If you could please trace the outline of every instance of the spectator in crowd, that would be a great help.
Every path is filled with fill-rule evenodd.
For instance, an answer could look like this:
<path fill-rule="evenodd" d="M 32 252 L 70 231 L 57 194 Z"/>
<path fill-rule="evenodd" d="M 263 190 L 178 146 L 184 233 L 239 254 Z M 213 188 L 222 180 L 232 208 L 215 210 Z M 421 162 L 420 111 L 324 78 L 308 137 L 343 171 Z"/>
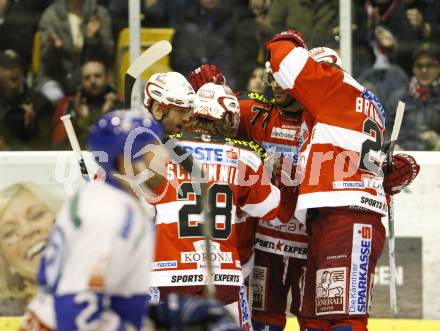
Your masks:
<path fill-rule="evenodd" d="M 117 98 L 116 91 L 111 85 L 109 81 L 108 69 L 103 60 L 91 58 L 86 60 L 81 66 L 80 72 L 81 78 L 81 83 L 79 88 L 75 94 L 65 98 L 59 103 L 55 113 L 55 125 L 52 142 L 55 147 L 60 148 L 69 148 L 69 144 L 64 127 L 60 119 L 61 115 L 71 114 L 73 123 L 77 131 L 76 131 L 81 146 L 84 147 L 89 128 L 102 114 L 111 110 L 119 109 L 123 108 L 123 102 Z"/>
<path fill-rule="evenodd" d="M 370 90 L 381 100 L 386 100 L 391 94 L 407 85 L 409 78 L 405 71 L 398 65 L 392 62 L 389 55 L 391 55 L 395 47 L 395 39 L 389 31 L 380 26 L 378 26 L 375 30 L 376 39 L 371 43 L 376 58 L 374 64 L 370 67 L 366 68 L 359 76 L 358 80 Z M 384 47 L 384 45 L 388 45 L 389 47 Z"/>
<path fill-rule="evenodd" d="M 239 10 L 243 9 L 238 5 L 236 1 L 228 0 L 199 0 L 189 2 L 183 15 L 182 21 L 178 24 L 172 41 L 173 47 L 173 51 L 170 55 L 170 63 L 173 70 L 185 74 L 189 73 L 192 69 L 204 64 L 208 63 L 217 65 L 224 73 L 226 77 L 232 77 L 236 74 L 231 70 L 233 61 L 233 43 L 235 36 Z"/>
<path fill-rule="evenodd" d="M 430 43 L 424 43 L 415 50 L 413 58 L 413 76 L 407 86 L 397 91 L 390 96 L 388 103 L 388 127 L 392 127 L 392 123 L 396 106 L 399 99 L 406 103 L 405 116 L 399 135 L 399 143 L 400 147 L 406 150 L 440 150 L 440 51 L 437 45 Z"/>
<path fill-rule="evenodd" d="M 141 0 L 141 23 L 142 27 L 162 27 L 166 28 L 170 27 L 174 28 L 182 16 L 185 6 L 188 2 L 188 0 Z M 106 6 L 111 14 L 113 21 L 113 34 L 116 40 L 117 39 L 121 30 L 129 25 L 128 22 L 128 0 L 108 0 L 99 2 L 103 5 Z"/>
<path fill-rule="evenodd" d="M 184 12 L 185 4 L 188 4 L 189 0 L 142 0 L 142 26 L 149 27 L 175 27 L 177 23 L 180 19 L 183 12 Z"/>
<path fill-rule="evenodd" d="M 112 18 L 112 30 L 114 39 L 117 40 L 120 31 L 124 28 L 128 26 L 128 1 L 124 0 L 108 0 L 104 5 L 102 0 L 100 3 L 107 8 Z"/>
<path fill-rule="evenodd" d="M 34 183 L 17 183 L 0 190 L 0 315 L 22 315 L 27 302 L 33 295 L 36 289 L 36 275 L 41 254 L 46 244 L 49 232 L 52 226 L 60 204 L 40 186 Z"/>
<path fill-rule="evenodd" d="M 265 90 L 264 77 L 264 73 L 265 69 L 261 66 L 256 66 L 258 67 L 255 67 L 251 75 L 248 80 L 247 87 L 247 91 L 252 92 L 261 93 L 259 94 L 264 94 Z"/>
<path fill-rule="evenodd" d="M 24 61 L 26 70 L 29 66 L 31 59 L 32 44 L 34 33 L 36 29 L 35 14 L 26 5 L 21 2 L 10 0 L 0 0 L 0 50 L 12 49 L 18 53 Z"/>
<path fill-rule="evenodd" d="M 269 18 L 271 26 L 275 32 L 283 31 L 289 29 L 297 29 L 304 32 L 304 39 L 308 41 L 308 45 L 310 48 L 324 45 L 328 45 L 332 41 L 334 41 L 335 34 L 333 29 L 339 25 L 339 11 L 338 0 L 283 0 L 273 0 L 269 12 Z"/>
<path fill-rule="evenodd" d="M 234 46 L 232 56 L 233 74 L 229 77 L 228 84 L 234 87 L 235 90 L 242 90 L 246 89 L 247 80 L 250 76 L 257 65 L 262 63 L 264 59 L 263 54 L 263 48 L 264 44 L 273 34 L 269 20 L 268 15 L 271 0 L 250 0 L 247 8 L 242 8 L 238 10 L 239 18 L 236 30 Z"/>
<path fill-rule="evenodd" d="M 79 69 L 81 60 L 91 54 L 100 54 L 109 58 L 113 57 L 114 47 L 111 19 L 108 11 L 105 7 L 98 5 L 95 0 L 56 0 L 42 15 L 39 26 L 41 32 L 42 60 L 40 71 L 37 77 L 37 82 L 43 93 L 55 104 L 66 95 L 74 93 L 79 83 Z"/>
<path fill-rule="evenodd" d="M 339 0 L 273 0 L 269 12 L 269 17 L 270 23 L 274 32 L 278 32 L 290 29 L 297 29 L 302 32 L 309 48 L 320 47 L 324 45 L 334 49 L 338 47 L 340 30 L 339 27 Z M 372 59 L 366 39 L 365 24 L 363 23 L 366 19 L 364 12 L 356 4 L 354 0 L 352 11 L 353 64 L 353 75 L 357 76 L 372 64 Z"/>
<path fill-rule="evenodd" d="M 416 47 L 420 40 L 425 41 L 440 42 L 440 2 L 428 0 L 366 0 L 365 6 L 368 16 L 368 26 L 370 33 L 379 44 L 379 48 L 387 52 L 394 52 L 395 61 L 409 74 L 411 73 L 411 54 Z M 391 40 L 387 37 L 383 43 L 382 37 L 377 35 L 376 27 L 381 26 L 389 31 L 395 41 L 390 44 L 386 42 Z"/>
<path fill-rule="evenodd" d="M 16 52 L 12 50 L 7 50 L 0 53 L 0 141 L 3 136 L 3 143 L 0 142 L 0 149 L 24 150 L 29 149 L 47 149 L 49 146 L 49 138 L 47 134 L 51 129 L 50 120 L 52 113 L 52 107 L 48 100 L 40 93 L 35 91 L 27 86 L 25 79 L 21 60 Z"/>

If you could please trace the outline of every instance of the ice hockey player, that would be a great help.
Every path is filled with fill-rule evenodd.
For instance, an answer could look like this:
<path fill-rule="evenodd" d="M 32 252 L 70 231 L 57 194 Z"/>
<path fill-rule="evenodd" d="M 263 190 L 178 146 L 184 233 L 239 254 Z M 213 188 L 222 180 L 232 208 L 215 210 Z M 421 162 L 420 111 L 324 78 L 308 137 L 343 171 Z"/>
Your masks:
<path fill-rule="evenodd" d="M 277 83 L 305 106 L 304 117 L 301 131 L 297 178 L 300 182 L 299 192 L 295 216 L 304 223 L 308 212 L 311 218 L 306 222 L 309 230 L 309 242 L 304 286 L 300 312 L 305 321 L 304 330 L 358 331 L 366 330 L 373 271 L 384 246 L 385 231 L 380 218 L 386 213 L 386 201 L 382 183 L 383 179 L 380 166 L 385 124 L 382 106 L 375 96 L 356 81 L 347 73 L 331 64 L 317 62 L 310 57 L 300 34 L 292 30 L 275 35 L 266 45 L 271 69 Z M 418 174 L 418 166 L 409 166 L 411 181 Z"/>
<path fill-rule="evenodd" d="M 153 115 L 154 119 L 158 121 L 162 124 L 166 134 L 181 133 L 184 129 L 186 124 L 190 123 L 193 103 L 195 96 L 195 92 L 184 76 L 177 72 L 167 72 L 163 73 L 157 73 L 152 75 L 147 82 L 144 89 L 145 96 L 144 101 L 144 107 Z"/>
<path fill-rule="evenodd" d="M 255 262 L 252 280 L 252 318 L 254 330 L 283 330 L 286 323 L 286 310 L 288 294 L 290 289 L 292 300 L 290 312 L 298 317 L 298 323 L 302 325 L 302 319 L 298 316 L 301 299 L 301 288 L 305 272 L 305 263 L 307 255 L 307 234 L 305 225 L 293 217 L 286 225 L 275 222 L 263 222 L 259 221 L 256 229 L 255 252 Z M 240 99 L 241 115 L 239 131 L 239 136 L 254 140 L 263 146 L 272 158 L 273 181 L 280 190 L 282 195 L 286 193 L 286 185 L 297 185 L 291 179 L 295 173 L 298 157 L 298 147 L 300 142 L 301 120 L 304 107 L 302 103 L 292 97 L 287 91 L 283 90 L 273 78 L 272 74 L 268 68 L 267 76 L 274 98 L 274 102 L 267 102 L 265 97 L 250 93 Z M 335 56 L 332 58 L 320 56 L 314 60 L 319 62 L 332 60 L 340 65 L 340 58 L 333 50 L 326 48 L 321 48 L 327 53 Z M 281 208 L 295 208 L 296 199 Z M 280 173 L 286 174 L 283 178 Z"/>
<path fill-rule="evenodd" d="M 117 174 L 134 175 L 145 170 L 151 156 L 147 153 L 133 157 L 149 143 L 156 145 L 153 151 L 168 152 L 157 147 L 158 139 L 162 138 L 162 128 L 148 113 L 123 110 L 104 114 L 92 129 L 89 139 L 89 149 L 107 153 L 108 159 L 99 164 L 106 172 L 105 185 L 88 184 L 67 201 L 59 214 L 41 263 L 38 278 L 40 290 L 28 307 L 21 326 L 20 331 L 86 330 L 107 331 L 146 330 L 144 321 L 148 311 L 147 306 L 149 291 L 149 269 L 154 251 L 153 209 L 135 196 L 138 190 L 154 190 L 156 182 L 147 180 L 140 188 L 133 189 L 133 184 L 123 180 Z M 160 329 L 182 330 L 189 326 L 210 330 L 236 331 L 241 330 L 221 304 L 216 301 L 181 296 L 175 297 L 151 308 L 149 319 Z M 125 163 L 124 156 L 129 156 L 130 163 Z M 123 151 L 127 147 L 131 155 Z"/>
<path fill-rule="evenodd" d="M 298 315 L 299 306 L 301 298 L 300 281 L 304 275 L 307 252 L 307 238 L 306 227 L 293 217 L 286 225 L 279 222 L 260 222 L 250 217 L 242 217 L 237 227 L 241 246 L 240 254 L 245 268 L 254 261 L 253 288 L 252 309 L 253 330 L 283 330 L 286 323 L 286 315 L 287 297 L 290 289 L 292 296 L 291 313 Z M 290 175 L 295 173 L 296 164 L 298 157 L 298 149 L 303 105 L 277 84 L 269 71 L 268 76 L 274 97 L 271 101 L 266 96 L 256 93 L 249 93 L 240 95 L 240 121 L 238 136 L 244 139 L 254 140 L 265 148 L 268 155 L 272 158 L 269 167 L 275 171 L 275 175 L 272 179 L 283 194 L 287 185 L 295 185 L 290 180 Z M 195 90 L 207 79 L 224 82 L 220 70 L 214 65 L 203 65 L 190 73 L 190 82 Z M 340 65 L 340 58 L 334 51 L 328 48 L 311 49 L 312 56 L 319 62 L 330 61 Z M 295 208 L 295 201 L 288 201 L 288 205 L 280 208 Z M 289 176 L 281 179 L 283 165 Z M 255 241 L 255 259 L 251 258 L 254 246 Z"/>
<path fill-rule="evenodd" d="M 127 174 L 127 166 L 124 162 L 124 148 L 127 141 L 131 144 L 131 154 L 127 155 L 134 173 L 145 168 L 144 155 L 134 156 L 146 145 L 155 143 L 161 138 L 163 130 L 149 113 L 122 110 L 105 113 L 91 129 L 88 141 L 89 150 L 105 152 L 108 158 L 98 164 L 106 171 L 105 183 L 87 183 L 65 202 L 58 215 L 40 264 L 38 279 L 40 294 L 29 304 L 21 330 L 50 330 L 54 329 L 62 331 L 79 330 L 124 330 L 127 326 L 140 331 L 147 308 L 147 297 L 150 272 L 147 266 L 152 261 L 154 250 L 154 210 L 146 208 L 137 197 L 129 183 L 118 178 L 114 174 Z M 147 181 L 142 189 L 153 189 Z"/>
<path fill-rule="evenodd" d="M 215 217 L 215 223 L 212 227 L 212 246 L 210 258 L 213 266 L 214 275 L 212 280 L 216 287 L 216 298 L 222 302 L 240 319 L 241 324 L 245 329 L 250 327 L 249 313 L 243 288 L 243 280 L 237 248 L 236 215 L 240 210 L 264 220 L 274 219 L 279 211 L 279 190 L 270 183 L 260 156 L 255 152 L 262 151 L 258 144 L 231 138 L 238 128 L 239 102 L 227 86 L 208 83 L 200 88 L 194 102 L 193 119 L 184 134 L 173 135 L 182 149 L 192 154 L 193 158 L 202 168 L 208 181 L 208 201 Z M 152 284 L 159 287 L 161 300 L 171 293 L 203 295 L 205 290 L 207 257 L 201 222 L 205 220 L 201 217 L 200 197 L 195 194 L 189 173 L 176 164 L 170 162 L 167 167 L 167 181 L 178 180 L 179 187 L 168 185 L 164 198 L 156 204 L 156 227 L 158 242 L 158 247 L 153 268 Z"/>

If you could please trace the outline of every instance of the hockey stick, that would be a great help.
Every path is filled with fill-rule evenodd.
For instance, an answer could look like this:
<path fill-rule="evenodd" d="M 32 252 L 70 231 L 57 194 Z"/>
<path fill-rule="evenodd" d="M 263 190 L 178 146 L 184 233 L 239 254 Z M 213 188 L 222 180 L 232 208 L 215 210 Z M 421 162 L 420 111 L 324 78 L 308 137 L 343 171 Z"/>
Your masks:
<path fill-rule="evenodd" d="M 397 314 L 397 303 L 396 280 L 396 272 L 395 249 L 394 219 L 394 211 L 393 198 L 390 194 L 390 203 L 388 209 L 388 231 L 389 229 L 388 240 L 389 266 L 390 270 L 390 307 L 393 311 L 394 314 Z M 395 119 L 390 139 L 390 141 L 388 142 L 385 150 L 387 154 L 387 171 L 390 172 L 392 171 L 392 157 L 395 145 L 399 134 L 404 112 L 405 107 L 405 103 L 399 100 L 396 111 Z"/>
<path fill-rule="evenodd" d="M 202 225 L 205 241 L 207 260 L 207 297 L 212 299 L 215 295 L 215 287 L 213 283 L 213 272 L 212 263 L 210 259 L 211 253 L 211 232 L 210 223 L 214 227 L 214 222 L 207 198 L 208 197 L 207 190 L 208 186 L 203 179 L 203 171 L 194 163 L 191 155 L 181 159 L 186 153 L 172 140 L 167 143 L 171 157 L 189 173 L 196 183 L 200 184 L 201 208 L 203 212 L 204 218 L 208 222 L 203 222 Z M 125 75 L 124 100 L 126 108 L 131 108 L 131 97 L 134 85 L 138 77 L 154 63 L 171 52 L 172 46 L 168 41 L 162 40 L 154 44 L 141 54 L 130 66 Z"/>
<path fill-rule="evenodd" d="M 76 159 L 79 165 L 82 176 L 85 181 L 90 181 L 90 177 L 79 145 L 71 120 L 71 115 L 67 114 L 60 117 L 62 121 L 66 131 L 68 138 Z"/>
<path fill-rule="evenodd" d="M 162 40 L 155 43 L 146 50 L 130 65 L 125 74 L 124 83 L 124 99 L 126 107 L 131 108 L 131 97 L 133 89 L 136 79 L 140 77 L 143 72 L 156 62 L 167 55 L 171 52 L 172 48 L 171 44 L 168 41 Z"/>

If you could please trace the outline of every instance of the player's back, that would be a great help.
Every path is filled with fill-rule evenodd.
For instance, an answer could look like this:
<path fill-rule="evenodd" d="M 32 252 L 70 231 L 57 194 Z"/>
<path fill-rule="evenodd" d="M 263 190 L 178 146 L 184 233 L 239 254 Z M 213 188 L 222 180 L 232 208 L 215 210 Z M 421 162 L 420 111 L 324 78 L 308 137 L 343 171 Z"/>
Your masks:
<path fill-rule="evenodd" d="M 196 134 L 174 136 L 183 150 L 190 153 L 195 161 L 204 171 L 204 177 L 208 182 L 208 201 L 215 217 L 215 223 L 212 229 L 212 246 L 211 260 L 214 270 L 213 282 L 217 285 L 236 286 L 242 285 L 242 274 L 237 250 L 236 225 L 237 213 L 241 211 L 265 219 L 272 219 L 277 215 L 279 200 L 279 190 L 270 184 L 258 151 L 263 151 L 258 144 L 241 140 Z M 167 175 L 168 183 L 162 189 L 163 196 L 156 206 L 157 251 L 153 268 L 152 285 L 163 287 L 200 286 L 206 284 L 205 272 L 207 259 L 202 226 L 203 218 L 201 214 L 200 197 L 196 195 L 190 174 L 177 164 L 170 162 L 167 167 Z"/>
<path fill-rule="evenodd" d="M 146 309 L 145 303 L 147 295 L 149 270 L 148 265 L 153 253 L 152 220 L 153 214 L 142 206 L 140 201 L 119 189 L 105 183 L 99 185 L 87 184 L 74 195 L 66 201 L 58 214 L 40 265 L 38 276 L 39 287 L 52 296 L 56 318 L 57 330 L 75 330 L 93 326 L 108 306 L 123 320 L 139 328 Z"/>

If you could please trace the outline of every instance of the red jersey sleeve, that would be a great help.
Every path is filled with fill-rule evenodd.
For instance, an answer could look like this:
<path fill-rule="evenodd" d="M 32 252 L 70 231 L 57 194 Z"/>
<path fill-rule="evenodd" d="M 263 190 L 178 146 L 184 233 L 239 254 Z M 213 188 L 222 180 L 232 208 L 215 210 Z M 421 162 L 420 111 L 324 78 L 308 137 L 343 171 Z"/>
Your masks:
<path fill-rule="evenodd" d="M 251 135 L 250 129 L 251 129 L 250 123 L 252 119 L 252 111 L 253 101 L 249 99 L 241 99 L 239 100 L 240 108 L 240 120 L 239 125 L 238 132 L 237 136 L 242 138 L 246 137 L 250 137 Z"/>
<path fill-rule="evenodd" d="M 337 92 L 343 83 L 345 76 L 343 71 L 326 63 L 319 63 L 313 60 L 309 55 L 306 49 L 300 47 L 296 47 L 292 42 L 284 41 L 279 41 L 268 46 L 271 52 L 271 58 L 270 62 L 274 77 L 283 89 L 287 89 L 291 95 L 299 100 L 304 104 L 306 109 L 316 117 L 323 111 L 328 110 L 327 103 L 331 101 L 333 103 L 338 103 L 337 98 L 339 94 L 334 92 Z M 355 87 L 358 93 L 364 89 L 358 83 Z"/>
<path fill-rule="evenodd" d="M 253 152 L 245 152 L 241 151 L 241 162 L 240 167 L 245 168 L 244 172 L 238 171 L 244 175 L 239 175 L 238 182 L 239 193 L 238 206 L 249 215 L 264 220 L 273 220 L 277 215 L 280 203 L 280 190 L 271 184 L 263 164 L 257 155 L 253 154 Z"/>

